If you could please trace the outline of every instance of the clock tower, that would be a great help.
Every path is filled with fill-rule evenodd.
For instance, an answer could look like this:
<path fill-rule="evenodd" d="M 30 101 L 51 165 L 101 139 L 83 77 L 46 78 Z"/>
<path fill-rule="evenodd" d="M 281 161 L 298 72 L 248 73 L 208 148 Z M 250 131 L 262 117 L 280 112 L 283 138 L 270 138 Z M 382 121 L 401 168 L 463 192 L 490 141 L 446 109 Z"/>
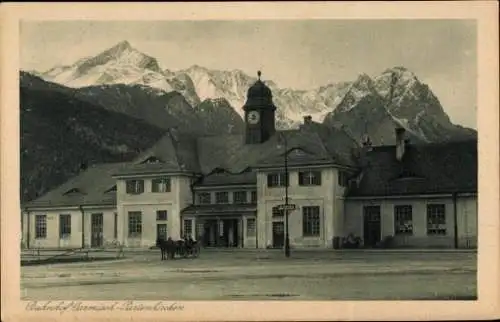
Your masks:
<path fill-rule="evenodd" d="M 246 144 L 259 144 L 268 140 L 275 132 L 275 112 L 276 108 L 273 103 L 271 90 L 260 80 L 261 72 L 258 70 L 258 79 L 249 89 L 247 95 L 247 100 L 243 108 L 245 112 L 245 122 L 246 126 L 245 139 Z"/>

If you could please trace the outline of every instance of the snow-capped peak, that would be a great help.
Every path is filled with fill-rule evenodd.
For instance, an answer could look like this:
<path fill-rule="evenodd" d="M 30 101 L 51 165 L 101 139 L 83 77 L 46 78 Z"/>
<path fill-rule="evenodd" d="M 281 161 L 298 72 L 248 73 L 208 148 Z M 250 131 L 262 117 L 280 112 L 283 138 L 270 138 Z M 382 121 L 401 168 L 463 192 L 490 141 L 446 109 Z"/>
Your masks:
<path fill-rule="evenodd" d="M 126 39 L 91 58 L 82 58 L 72 65 L 55 67 L 40 76 L 46 80 L 72 87 L 80 87 L 105 84 L 141 85 L 158 90 L 157 94 L 174 91 L 179 92 L 194 107 L 206 100 L 214 107 L 230 104 L 241 117 L 244 113 L 242 106 L 246 103 L 248 89 L 257 80 L 256 73 L 246 73 L 240 69 L 226 70 L 211 69 L 195 64 L 182 70 L 167 69 L 161 70 L 156 59 L 136 50 Z M 396 66 L 387 69 L 379 75 L 373 78 L 363 72 L 352 82 L 331 83 L 311 90 L 300 90 L 279 87 L 272 79 L 266 79 L 265 84 L 272 90 L 274 103 L 277 107 L 276 114 L 277 127 L 295 127 L 302 123 L 304 115 L 311 115 L 314 121 L 322 122 L 327 114 L 334 112 L 347 112 L 360 106 L 371 106 L 380 105 L 380 109 L 386 109 L 394 119 L 416 120 L 420 124 L 422 118 L 444 114 L 437 99 L 427 86 L 419 81 L 413 72 L 402 66 Z M 417 114 L 422 108 L 426 108 L 426 114 Z M 444 122 L 444 117 L 439 116 Z"/>
<path fill-rule="evenodd" d="M 367 74 L 364 73 L 359 75 L 355 81 L 348 86 L 348 89 L 345 93 L 342 100 L 340 102 L 337 107 L 339 112 L 345 112 L 349 111 L 353 108 L 365 97 L 371 95 L 379 95 L 375 89 L 374 82 Z"/>

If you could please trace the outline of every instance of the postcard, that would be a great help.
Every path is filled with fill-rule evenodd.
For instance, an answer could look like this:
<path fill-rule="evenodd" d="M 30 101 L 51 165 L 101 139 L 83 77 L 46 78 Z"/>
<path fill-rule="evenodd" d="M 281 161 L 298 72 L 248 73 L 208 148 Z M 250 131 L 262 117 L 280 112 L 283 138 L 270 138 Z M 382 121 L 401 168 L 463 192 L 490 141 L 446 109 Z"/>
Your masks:
<path fill-rule="evenodd" d="M 2 319 L 6 321 L 53 319 L 221 321 L 257 320 L 449 320 L 499 317 L 498 267 L 498 6 L 489 1 L 467 2 L 245 2 L 212 3 L 2 4 L 1 194 L 2 198 Z"/>

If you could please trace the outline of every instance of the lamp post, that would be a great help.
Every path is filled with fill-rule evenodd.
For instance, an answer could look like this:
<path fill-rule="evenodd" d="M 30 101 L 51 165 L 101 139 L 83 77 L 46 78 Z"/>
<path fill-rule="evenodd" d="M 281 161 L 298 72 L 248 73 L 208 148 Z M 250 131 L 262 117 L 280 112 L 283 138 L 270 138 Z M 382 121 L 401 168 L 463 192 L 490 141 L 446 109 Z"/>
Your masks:
<path fill-rule="evenodd" d="M 289 203 L 288 192 L 289 179 L 287 153 L 287 141 L 286 137 L 283 132 L 284 144 L 285 151 L 284 155 L 285 177 L 285 248 L 285 255 L 286 257 L 290 257 L 290 250 L 289 229 L 289 216 L 288 218 L 289 212 L 288 207 Z"/>

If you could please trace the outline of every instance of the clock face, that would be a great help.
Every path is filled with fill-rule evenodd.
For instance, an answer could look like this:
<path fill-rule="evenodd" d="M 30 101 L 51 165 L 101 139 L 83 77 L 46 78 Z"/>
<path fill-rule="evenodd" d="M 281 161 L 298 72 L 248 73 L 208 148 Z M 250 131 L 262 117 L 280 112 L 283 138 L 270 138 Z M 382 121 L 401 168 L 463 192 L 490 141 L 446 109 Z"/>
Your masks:
<path fill-rule="evenodd" d="M 260 115 L 259 112 L 255 111 L 250 111 L 247 116 L 247 119 L 248 123 L 252 124 L 256 124 L 258 123 L 260 119 Z"/>

